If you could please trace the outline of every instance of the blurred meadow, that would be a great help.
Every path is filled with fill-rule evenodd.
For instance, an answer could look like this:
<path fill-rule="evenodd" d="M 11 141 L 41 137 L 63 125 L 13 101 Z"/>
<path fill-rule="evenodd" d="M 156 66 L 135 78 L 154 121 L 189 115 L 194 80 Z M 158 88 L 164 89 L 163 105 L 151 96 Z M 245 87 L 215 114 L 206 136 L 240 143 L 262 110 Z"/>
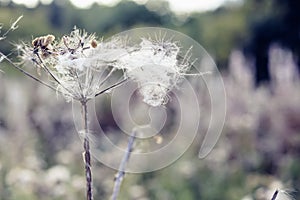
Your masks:
<path fill-rule="evenodd" d="M 5 40 L 0 41 L 0 51 L 8 56 L 20 41 L 29 41 L 38 36 L 52 34 L 59 37 L 71 31 L 74 25 L 105 38 L 132 28 L 153 26 L 167 28 L 184 33 L 200 43 L 214 59 L 222 75 L 226 91 L 227 114 L 223 132 L 214 150 L 204 159 L 198 159 L 198 151 L 201 144 L 201 133 L 195 140 L 185 154 L 172 165 L 158 171 L 141 174 L 126 174 L 121 190 L 119 200 L 271 200 L 272 195 L 276 189 L 285 189 L 293 195 L 295 200 L 300 200 L 300 21 L 300 2 L 295 0 L 237 0 L 225 1 L 216 8 L 204 11 L 176 12 L 170 8 L 169 2 L 160 0 L 136 1 L 127 0 L 118 2 L 113 5 L 94 4 L 88 8 L 79 8 L 67 0 L 42 1 L 31 7 L 27 7 L 8 0 L 0 0 L 0 22 L 2 26 L 1 33 L 5 33 L 14 20 L 23 15 L 17 29 L 9 33 Z M 85 182 L 82 159 L 82 145 L 73 123 L 72 105 L 48 89 L 24 76 L 5 62 L 0 62 L 0 85 L 0 200 L 74 200 L 85 199 Z M 115 171 L 93 159 L 94 199 L 109 199 L 113 187 Z M 109 94 L 97 99 L 99 119 L 104 128 L 112 132 L 117 131 L 110 109 Z M 210 115 L 202 114 L 200 120 L 200 132 L 207 129 Z M 202 102 L 203 113 L 209 113 L 210 102 L 204 94 Z"/>

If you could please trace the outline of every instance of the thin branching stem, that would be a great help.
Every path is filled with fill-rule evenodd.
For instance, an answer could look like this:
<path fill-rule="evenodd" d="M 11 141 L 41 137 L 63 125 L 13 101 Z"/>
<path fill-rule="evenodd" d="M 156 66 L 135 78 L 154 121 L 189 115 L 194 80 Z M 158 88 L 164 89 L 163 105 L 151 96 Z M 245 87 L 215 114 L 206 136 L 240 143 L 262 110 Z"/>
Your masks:
<path fill-rule="evenodd" d="M 83 135 L 84 134 L 83 138 L 84 138 L 83 144 L 84 150 L 84 159 L 85 167 L 86 185 L 86 198 L 87 200 L 91 200 L 93 199 L 92 188 L 92 180 L 91 163 L 90 144 L 88 133 L 88 116 L 87 101 L 83 100 L 85 101 L 81 101 L 82 108 L 82 112 L 84 131 Z"/>
<path fill-rule="evenodd" d="M 126 78 L 122 80 L 104 89 L 95 95 L 95 97 L 96 97 L 112 89 L 116 88 L 124 83 L 129 79 L 127 78 Z"/>
<path fill-rule="evenodd" d="M 15 68 L 19 71 L 27 76 L 32 79 L 45 86 L 55 91 L 57 91 L 56 88 L 55 88 L 52 86 L 44 82 L 38 78 L 32 75 L 31 74 L 20 67 L 18 66 L 8 58 L 2 53 L 0 51 L 0 55 L 4 57 L 8 62 L 9 63 Z"/>
<path fill-rule="evenodd" d="M 71 93 L 69 89 L 68 89 L 62 84 L 61 83 L 58 79 L 49 69 L 44 63 L 42 59 L 38 53 L 34 54 L 38 57 L 39 61 L 40 62 L 43 69 L 46 70 L 46 71 L 53 79 L 55 81 L 65 90 L 69 93 Z"/>
<path fill-rule="evenodd" d="M 273 195 L 273 196 L 271 200 L 276 200 L 277 196 L 279 192 L 277 189 Z"/>
<path fill-rule="evenodd" d="M 213 73 L 210 71 L 206 71 L 208 72 L 201 72 L 192 74 L 184 73 L 182 74 L 185 76 L 200 76 L 209 75 Z"/>
<path fill-rule="evenodd" d="M 115 178 L 115 181 L 112 196 L 111 200 L 117 200 L 117 198 L 119 194 L 121 184 L 125 174 L 125 169 L 130 157 L 131 153 L 133 150 L 133 146 L 135 139 L 136 135 L 136 131 L 133 131 L 133 133 L 129 138 L 127 147 L 126 152 L 123 157 L 119 167 L 118 172 Z"/>
<path fill-rule="evenodd" d="M 22 15 L 18 17 L 17 20 L 12 23 L 10 27 L 2 36 L 4 38 L 7 36 L 10 31 L 13 31 L 18 28 L 17 23 L 24 17 Z"/>
<path fill-rule="evenodd" d="M 115 70 L 116 69 L 112 68 L 103 80 L 99 83 L 99 87 L 103 85 L 105 83 Z"/>
<path fill-rule="evenodd" d="M 65 88 L 60 82 L 54 75 L 53 73 L 52 75 L 52 73 L 47 66 L 46 66 L 41 58 L 38 53 L 34 54 L 38 57 L 40 64 L 41 62 L 42 68 L 44 68 L 46 71 L 54 80 L 55 81 L 65 89 Z"/>

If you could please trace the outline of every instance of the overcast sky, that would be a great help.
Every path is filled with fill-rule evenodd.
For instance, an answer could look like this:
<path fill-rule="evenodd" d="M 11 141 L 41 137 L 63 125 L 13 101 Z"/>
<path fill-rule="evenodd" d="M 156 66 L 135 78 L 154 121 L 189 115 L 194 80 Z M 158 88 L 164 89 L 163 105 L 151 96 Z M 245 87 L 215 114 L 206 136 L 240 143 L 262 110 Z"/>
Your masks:
<path fill-rule="evenodd" d="M 196 11 L 204 11 L 211 10 L 217 8 L 225 2 L 228 1 L 242 1 L 240 0 L 167 0 L 169 3 L 171 8 L 174 12 L 181 13 L 186 13 Z M 106 5 L 111 6 L 112 6 L 116 4 L 121 0 L 71 0 L 72 3 L 76 6 L 80 8 L 87 8 L 95 2 Z M 29 7 L 35 7 L 39 1 L 43 3 L 48 4 L 52 2 L 52 0 L 14 0 L 12 1 L 18 4 L 24 4 Z M 139 3 L 144 3 L 148 0 L 133 0 Z"/>

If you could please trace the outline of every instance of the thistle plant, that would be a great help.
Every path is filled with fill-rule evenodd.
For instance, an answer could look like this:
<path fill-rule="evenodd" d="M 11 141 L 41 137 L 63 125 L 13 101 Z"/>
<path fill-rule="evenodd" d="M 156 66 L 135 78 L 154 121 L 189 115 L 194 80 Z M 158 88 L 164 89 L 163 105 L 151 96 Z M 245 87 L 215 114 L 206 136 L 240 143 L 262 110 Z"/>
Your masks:
<path fill-rule="evenodd" d="M 210 72 L 199 73 L 195 74 L 187 73 L 192 67 L 195 61 L 191 61 L 191 53 L 192 47 L 190 47 L 186 53 L 182 56 L 181 48 L 178 43 L 178 41 L 173 41 L 172 39 L 158 38 L 154 40 L 150 38 L 140 38 L 140 43 L 128 52 L 126 55 L 121 57 L 117 66 L 121 68 L 124 72 L 125 77 L 137 83 L 139 92 L 143 98 L 143 101 L 151 107 L 165 106 L 168 102 L 169 98 L 169 92 L 176 87 L 183 81 L 185 76 L 201 76 L 205 74 L 209 74 Z M 130 156 L 132 152 L 136 135 L 139 130 L 134 128 L 129 139 L 127 148 L 119 167 L 118 172 L 115 178 L 115 184 L 111 200 L 117 200 L 120 189 L 125 173 L 126 164 L 129 160 Z"/>
<path fill-rule="evenodd" d="M 50 84 L 46 83 L 30 74 L 18 66 L 12 63 L 15 67 L 44 85 L 54 90 L 65 97 L 67 101 L 75 100 L 81 103 L 82 111 L 83 129 L 82 133 L 83 137 L 83 144 L 84 152 L 83 157 L 85 165 L 86 187 L 86 194 L 87 200 L 93 200 L 92 187 L 92 179 L 91 160 L 90 143 L 88 123 L 88 114 L 87 105 L 88 101 L 110 89 L 114 88 L 126 81 L 126 78 L 105 88 L 103 87 L 117 68 L 115 67 L 118 57 L 127 52 L 122 48 L 123 46 L 120 39 L 115 39 L 110 42 L 97 41 L 94 34 L 88 34 L 82 30 L 76 28 L 68 35 L 63 36 L 59 41 L 55 40 L 55 36 L 51 35 L 42 36 L 33 40 L 31 44 L 22 43 L 18 48 L 19 54 L 23 65 L 28 66 L 33 66 L 37 71 L 40 76 L 43 72 L 50 78 Z"/>
<path fill-rule="evenodd" d="M 37 38 L 32 41 L 32 45 L 23 43 L 21 47 L 19 47 L 21 59 L 22 59 L 24 64 L 32 63 L 40 75 L 41 71 L 43 71 L 51 78 L 57 91 L 65 97 L 67 101 L 74 100 L 82 102 L 86 102 L 103 92 L 101 88 L 113 73 L 116 69 L 115 66 L 118 55 L 125 53 L 117 43 L 121 41 L 116 40 L 106 43 L 97 41 L 94 35 L 89 35 L 85 32 L 79 29 L 75 28 L 70 35 L 64 35 L 58 43 L 53 35 L 49 35 Z"/>
<path fill-rule="evenodd" d="M 131 46 L 127 44 L 128 37 L 115 37 L 108 41 L 98 40 L 94 34 L 89 34 L 75 27 L 73 31 L 69 35 L 65 35 L 60 39 L 56 39 L 54 35 L 48 35 L 35 38 L 31 43 L 23 42 L 17 46 L 17 51 L 21 61 L 18 65 L 6 57 L 6 60 L 14 67 L 26 75 L 63 96 L 67 102 L 72 101 L 80 102 L 82 110 L 82 119 L 83 129 L 80 133 L 83 137 L 83 158 L 85 166 L 86 188 L 86 200 L 93 200 L 90 137 L 88 122 L 88 102 L 92 99 L 110 90 L 114 89 L 129 80 L 136 82 L 145 103 L 152 107 L 163 106 L 168 102 L 168 93 L 184 79 L 184 76 L 200 76 L 204 74 L 187 74 L 193 64 L 191 61 L 191 48 L 186 52 L 184 56 L 181 56 L 181 48 L 176 41 L 162 39 L 140 38 L 140 44 Z M 134 129 L 133 134 L 129 139 L 127 150 L 120 164 L 119 171 L 115 179 L 115 185 L 113 190 L 112 199 L 117 199 L 125 172 L 126 164 L 129 160 L 134 144 L 136 133 Z M 123 73 L 121 80 L 110 83 L 116 71 L 120 71 Z M 38 73 L 34 75 L 24 68 L 31 67 Z M 47 76 L 47 81 L 42 80 L 43 76 Z"/>

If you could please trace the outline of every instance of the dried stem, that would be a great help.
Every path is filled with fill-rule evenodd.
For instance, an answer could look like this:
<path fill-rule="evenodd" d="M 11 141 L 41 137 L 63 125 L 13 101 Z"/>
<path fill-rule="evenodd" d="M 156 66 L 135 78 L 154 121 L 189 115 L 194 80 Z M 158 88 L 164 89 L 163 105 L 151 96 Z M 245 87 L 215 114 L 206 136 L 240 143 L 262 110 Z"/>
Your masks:
<path fill-rule="evenodd" d="M 131 153 L 133 149 L 133 145 L 135 140 L 136 135 L 136 131 L 133 131 L 133 133 L 130 137 L 128 141 L 127 149 L 121 162 L 119 168 L 118 172 L 115 178 L 115 182 L 114 186 L 111 200 L 117 200 L 117 199 L 120 189 L 121 184 L 125 174 L 125 169 L 130 157 Z"/>
<path fill-rule="evenodd" d="M 62 84 L 61 83 L 56 77 L 49 69 L 44 63 L 42 59 L 41 58 L 38 53 L 34 54 L 37 56 L 40 62 L 43 69 L 45 69 L 46 72 L 51 76 L 53 80 L 57 82 L 60 86 L 68 92 L 71 93 L 66 87 Z"/>
<path fill-rule="evenodd" d="M 270 200 L 276 200 L 277 196 L 279 191 L 277 189 L 273 195 L 272 199 Z"/>
<path fill-rule="evenodd" d="M 112 68 L 103 80 L 100 82 L 99 87 L 103 85 L 105 83 L 115 70 L 116 69 Z"/>
<path fill-rule="evenodd" d="M 93 199 L 92 188 L 92 182 L 91 163 L 90 144 L 88 134 L 88 118 L 87 101 L 85 100 L 83 101 L 81 101 L 82 109 L 82 113 L 84 129 L 84 133 L 83 139 L 84 137 L 84 145 L 83 143 L 84 149 L 84 154 L 83 154 L 85 166 L 86 185 L 86 198 L 87 200 L 91 200 Z"/>
<path fill-rule="evenodd" d="M 10 31 L 13 31 L 18 28 L 17 22 L 18 23 L 23 17 L 23 15 L 22 15 L 18 17 L 18 19 L 13 22 L 10 27 L 10 28 L 0 37 L 5 38 Z"/>
<path fill-rule="evenodd" d="M 109 88 L 104 89 L 95 95 L 95 97 L 96 97 L 112 89 L 116 88 L 128 80 L 128 78 L 126 78 L 122 80 L 108 87 Z"/>
<path fill-rule="evenodd" d="M 49 88 L 55 91 L 57 90 L 52 86 L 44 82 L 38 78 L 32 75 L 31 74 L 20 67 L 18 66 L 14 63 L 2 53 L 0 51 L 0 55 L 4 57 L 11 65 L 22 73 L 29 77 L 30 78 Z"/>

